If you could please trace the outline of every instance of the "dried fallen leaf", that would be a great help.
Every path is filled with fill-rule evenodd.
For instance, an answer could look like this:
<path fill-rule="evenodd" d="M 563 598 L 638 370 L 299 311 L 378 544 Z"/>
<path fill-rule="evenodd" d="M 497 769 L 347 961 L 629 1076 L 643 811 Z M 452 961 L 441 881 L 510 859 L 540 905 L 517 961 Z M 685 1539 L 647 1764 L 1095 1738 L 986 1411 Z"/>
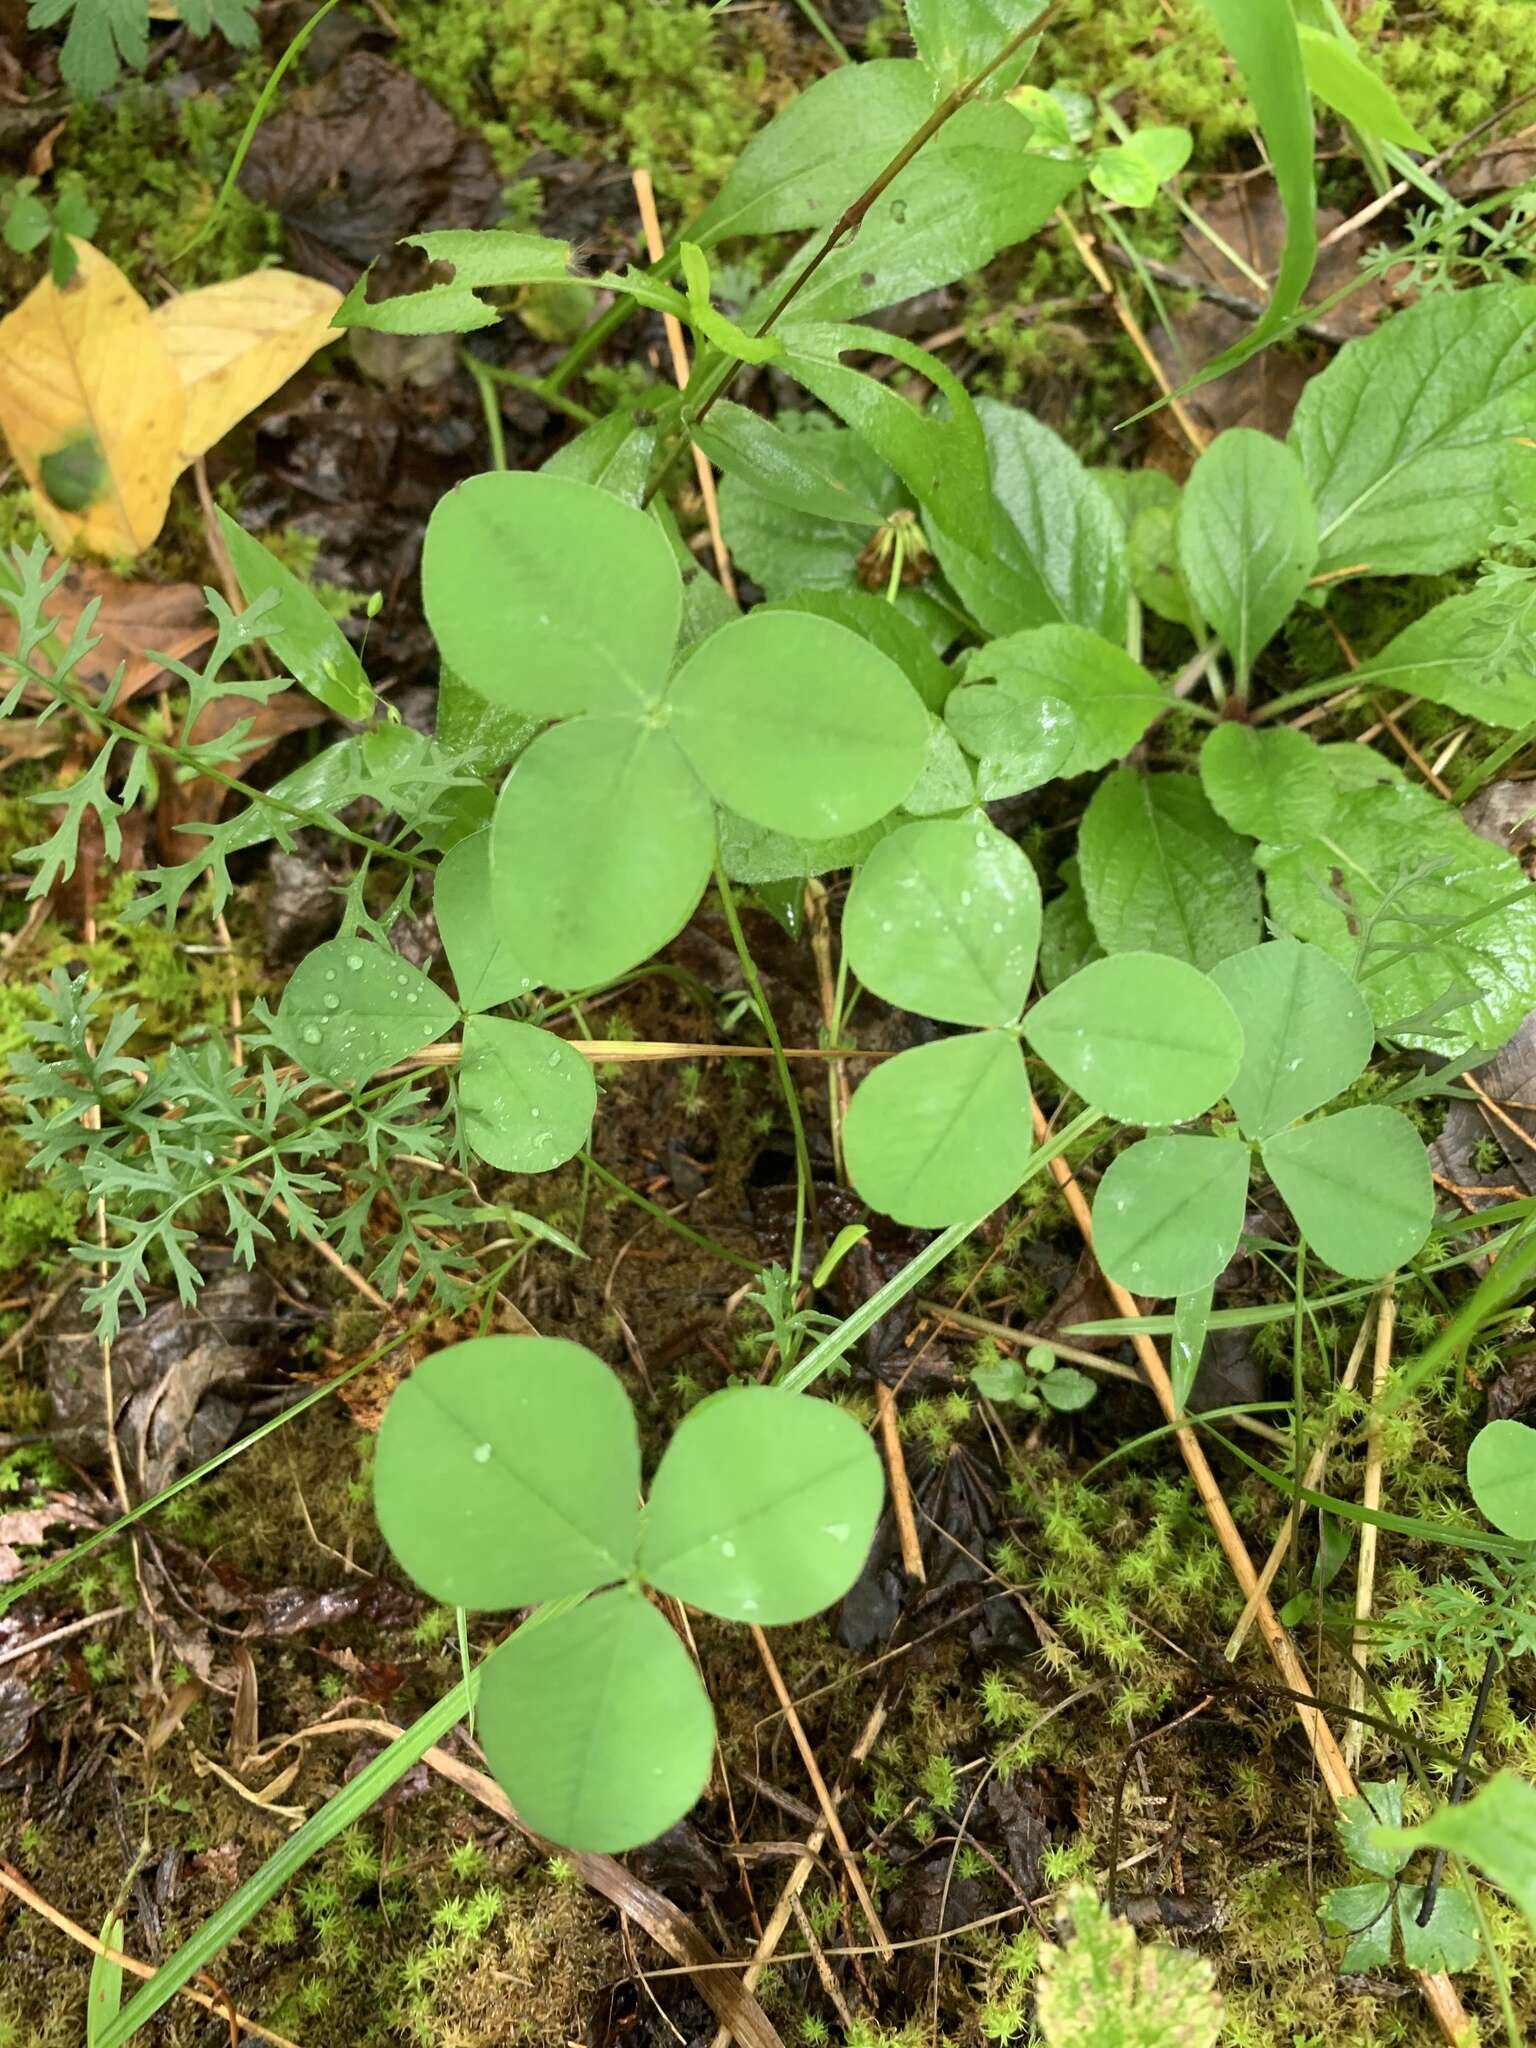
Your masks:
<path fill-rule="evenodd" d="M 105 555 L 138 554 L 154 540 L 166 516 L 172 484 L 180 469 L 186 400 L 177 368 L 147 305 L 115 265 L 88 243 L 72 237 L 78 268 L 70 284 L 62 289 L 45 277 L 0 324 L 0 424 L 35 499 L 40 520 L 60 549 L 81 543 Z"/>
<path fill-rule="evenodd" d="M 153 316 L 185 387 L 187 407 L 180 454 L 183 465 L 204 453 L 252 411 L 272 395 L 326 343 L 339 338 L 329 324 L 342 296 L 332 286 L 290 271 L 272 269 L 257 272 L 180 296 L 157 308 Z"/>

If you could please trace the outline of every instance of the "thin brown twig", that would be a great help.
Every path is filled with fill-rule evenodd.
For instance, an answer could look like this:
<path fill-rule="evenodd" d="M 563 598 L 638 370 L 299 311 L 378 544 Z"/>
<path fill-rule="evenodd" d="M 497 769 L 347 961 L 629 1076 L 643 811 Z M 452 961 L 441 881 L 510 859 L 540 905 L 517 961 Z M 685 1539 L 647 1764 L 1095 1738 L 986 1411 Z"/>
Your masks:
<path fill-rule="evenodd" d="M 893 1514 L 897 1530 L 903 1567 L 911 1579 L 926 1584 L 926 1574 L 913 1509 L 911 1489 L 900 1436 L 897 1403 L 892 1389 L 882 1380 L 876 1380 L 876 1393 L 878 1417 L 889 1482 Z"/>
<path fill-rule="evenodd" d="M 1368 1517 L 1380 1512 L 1383 1474 L 1383 1422 L 1381 1406 L 1390 1369 L 1395 1316 L 1394 1282 L 1390 1277 L 1383 1285 L 1378 1302 L 1372 1380 L 1366 1440 L 1366 1462 L 1362 1488 L 1362 1510 Z M 1380 1531 L 1374 1519 L 1361 1524 L 1348 1702 L 1352 1714 L 1359 1715 L 1365 1708 L 1366 1677 L 1365 1667 L 1369 1652 L 1369 1623 L 1373 1608 Z M 1345 1755 L 1352 1771 L 1358 1770 L 1366 1727 L 1361 1719 L 1351 1719 L 1345 1734 Z"/>
<path fill-rule="evenodd" d="M 1209 438 L 1178 397 L 1139 322 L 1102 263 L 1092 242 L 1083 235 L 1064 208 L 1058 208 L 1055 217 L 1069 237 L 1080 260 L 1095 282 L 1109 297 L 1119 323 L 1141 356 L 1196 456 L 1204 452 Z"/>

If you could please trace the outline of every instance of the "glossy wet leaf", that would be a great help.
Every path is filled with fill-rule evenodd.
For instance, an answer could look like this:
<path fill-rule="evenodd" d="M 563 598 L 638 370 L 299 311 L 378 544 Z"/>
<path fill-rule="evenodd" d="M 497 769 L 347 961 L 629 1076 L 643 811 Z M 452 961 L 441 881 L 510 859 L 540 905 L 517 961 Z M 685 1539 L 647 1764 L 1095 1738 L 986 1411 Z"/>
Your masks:
<path fill-rule="evenodd" d="M 503 941 L 535 981 L 560 988 L 578 988 L 610 978 L 650 957 L 680 931 L 703 894 L 713 860 L 714 828 L 708 796 L 668 734 L 619 720 L 581 719 L 549 730 L 518 758 L 500 794 L 492 826 L 492 871 L 496 913 Z"/>
<path fill-rule="evenodd" d="M 1227 720 L 1210 733 L 1200 749 L 1199 776 L 1210 805 L 1231 828 L 1257 839 L 1280 845 L 1294 843 L 1327 828 L 1337 789 L 1322 750 L 1307 736 L 1280 726 L 1257 727 Z"/>
<path fill-rule="evenodd" d="M 477 1609 L 503 1609 L 586 1591 L 629 1572 L 638 1538 L 639 1449 L 633 1413 L 618 1377 L 586 1347 L 557 1338 L 495 1336 L 455 1344 L 427 1358 L 392 1394 L 379 1434 L 374 1471 L 374 1508 L 389 1548 L 412 1579 L 440 1602 Z"/>
<path fill-rule="evenodd" d="M 1197 461 L 1185 485 L 1177 529 L 1178 556 L 1184 582 L 1198 609 L 1226 644 L 1240 688 L 1246 683 L 1256 658 L 1285 621 L 1305 588 L 1318 553 L 1317 518 L 1299 459 L 1284 443 L 1253 429 L 1236 428 L 1218 435 Z"/>
<path fill-rule="evenodd" d="M 1262 1140 L 1332 1100 L 1355 1080 L 1368 1064 L 1376 1037 L 1369 1009 L 1353 980 L 1330 956 L 1317 947 L 1283 939 L 1263 944 L 1229 958 L 1210 969 L 1212 979 L 1227 997 L 1242 1025 L 1245 1040 L 1243 1066 L 1228 1093 L 1245 1134 Z"/>
<path fill-rule="evenodd" d="M 590 1852 L 619 1852 L 652 1840 L 683 1818 L 704 1790 L 712 1762 L 715 1730 L 710 1705 L 688 1653 L 662 1615 L 633 1587 L 599 1593 L 573 1611 L 518 1630 L 485 1664 L 479 1689 L 478 1731 L 493 1773 L 528 1826 L 559 1846 Z"/>
<path fill-rule="evenodd" d="M 596 1107 L 596 1088 L 590 1063 L 563 1039 L 529 1024 L 474 1015 L 465 1024 L 460 1070 L 459 1101 L 464 1136 L 473 1151 L 488 1164 L 509 1172 L 544 1172 L 563 1164 L 587 1143 Z"/>
<path fill-rule="evenodd" d="M 886 1002 L 955 1024 L 1002 1025 L 1016 1018 L 1027 1000 L 1040 935 L 1041 903 L 1038 881 L 1026 856 L 1010 839 L 974 815 L 968 820 L 937 820 L 905 826 L 878 844 L 854 881 L 844 911 L 842 934 L 849 964 L 860 980 Z"/>
<path fill-rule="evenodd" d="M 859 865 L 891 829 L 899 829 L 898 820 L 884 821 L 855 833 L 814 841 L 774 832 L 722 809 L 717 820 L 721 860 L 730 879 L 754 886 L 799 880 Z"/>
<path fill-rule="evenodd" d="M 355 651 L 309 585 L 281 564 L 256 537 L 248 533 L 221 510 L 217 510 L 220 526 L 246 605 L 271 592 L 278 596 L 278 607 L 262 616 L 259 635 L 280 665 L 317 700 L 343 718 L 368 720 L 374 709 L 374 693 Z"/>
<path fill-rule="evenodd" d="M 982 1032 L 943 1039 L 905 1051 L 870 1071 L 855 1092 L 843 1134 L 850 1177 L 865 1202 L 900 1222 L 924 1229 L 986 1215 L 1018 1187 L 1032 1148 L 1029 1091 L 1017 1041 L 1003 1032 Z"/>
<path fill-rule="evenodd" d="M 987 68 L 1028 21 L 1029 15 L 1008 0 L 909 0 L 907 12 L 910 31 L 920 60 L 932 75 L 936 89 L 942 94 Z M 988 77 L 984 89 L 994 94 L 1008 90 L 1024 74 L 1034 52 L 1034 41 L 1026 41 L 1020 51 Z"/>
<path fill-rule="evenodd" d="M 1229 1139 L 1178 1134 L 1144 1139 L 1116 1156 L 1103 1176 L 1093 1206 L 1095 1248 L 1106 1275 L 1130 1292 L 1155 1297 L 1183 1296 L 1210 1285 L 1228 1265 L 1241 1237 L 1249 1179 L 1249 1154 L 1246 1146 Z"/>
<path fill-rule="evenodd" d="M 1072 1366 L 1056 1366 L 1038 1382 L 1041 1396 L 1049 1407 L 1060 1413 L 1075 1413 L 1088 1406 L 1097 1392 L 1097 1385 L 1089 1375 Z"/>
<path fill-rule="evenodd" d="M 1025 1018 L 1025 1038 L 1056 1074 L 1092 1106 L 1126 1123 L 1152 1124 L 1185 1121 L 1203 1113 L 1225 1094 L 1240 1069 L 1243 1045 L 1241 1028 L 1229 1002 L 1207 975 L 1167 955 L 1128 952 L 1092 962 L 1035 1004 Z"/>
<path fill-rule="evenodd" d="M 86 2048 L 97 2048 L 108 2023 L 116 2017 L 121 2008 L 122 1996 L 123 1964 L 109 1960 L 103 1953 L 93 1956 L 87 1990 L 86 2025 Z M 121 1953 L 124 1947 L 125 1929 L 123 1920 L 116 1912 L 110 1912 L 102 1925 L 101 1938 L 104 1948 Z"/>
<path fill-rule="evenodd" d="M 716 799 L 734 811 L 779 832 L 811 838 L 853 831 L 874 823 L 902 801 L 923 767 L 929 716 L 901 671 L 887 657 L 844 628 L 807 614 L 778 611 L 746 617 L 710 636 L 689 659 L 669 691 L 670 732 Z"/>
<path fill-rule="evenodd" d="M 1320 573 L 1356 566 L 1378 575 L 1439 573 L 1479 558 L 1508 503 L 1512 437 L 1528 431 L 1536 410 L 1536 287 L 1500 284 L 1435 294 L 1395 314 L 1374 333 L 1346 343 L 1303 391 L 1289 438 L 1303 464 L 1320 517 Z"/>
<path fill-rule="evenodd" d="M 1066 624 L 1089 630 L 1116 644 L 1124 640 L 1128 616 L 1129 580 L 1124 526 L 1101 478 L 1087 468 L 1067 442 L 1021 408 L 981 398 L 975 408 L 986 439 L 994 503 L 988 544 L 981 548 L 941 529 L 932 536 L 942 568 L 966 607 L 990 635 L 1012 635 L 1035 627 Z"/>
<path fill-rule="evenodd" d="M 1186 1411 L 1200 1366 L 1208 1334 L 1214 1295 L 1214 1282 L 1206 1282 L 1176 1297 L 1169 1342 L 1168 1366 L 1175 1411 L 1181 1413 Z"/>
<path fill-rule="evenodd" d="M 1250 847 L 1215 814 L 1195 776 L 1121 768 L 1104 779 L 1092 797 L 1079 829 L 1078 859 L 1090 917 L 1099 941 L 1108 952 L 1143 950 L 1164 952 L 1204 969 L 1258 941 L 1262 927 L 1260 889 Z"/>
<path fill-rule="evenodd" d="M 902 802 L 902 809 L 909 817 L 924 818 L 943 816 L 974 807 L 979 797 L 975 770 L 947 725 L 929 713 L 930 724 L 922 771 Z"/>
<path fill-rule="evenodd" d="M 1077 724 L 1072 712 L 1062 699 L 1048 694 L 1025 698 L 992 683 L 965 684 L 952 691 L 945 705 L 945 720 L 961 746 L 975 759 L 977 795 L 986 803 L 1040 787 L 1061 773 L 1077 744 Z"/>
<path fill-rule="evenodd" d="M 433 892 L 433 911 L 463 1009 L 468 1013 L 490 1009 L 527 993 L 533 984 L 504 943 L 495 915 L 491 870 L 491 832 L 487 829 L 467 836 L 452 847 L 439 864 Z"/>
<path fill-rule="evenodd" d="M 653 1481 L 643 1519 L 638 1563 L 647 1581 L 664 1592 L 724 1618 L 770 1626 L 802 1620 L 840 1599 L 863 1569 L 884 1499 L 882 1464 L 864 1427 L 830 1402 L 766 1387 L 737 1387 L 705 1400 L 685 1417 L 669 1444 Z"/>
<path fill-rule="evenodd" d="M 1264 1165 L 1311 1249 L 1336 1271 L 1357 1278 L 1378 1278 L 1403 1264 L 1421 1248 L 1433 1223 L 1434 1195 L 1428 1156 L 1412 1124 L 1399 1111 L 1380 1105 L 1360 1106 L 1281 1132 L 1267 1140 L 1262 1149 Z"/>
<path fill-rule="evenodd" d="M 1536 1429 L 1516 1420 L 1498 1419 L 1483 1426 L 1474 1437 L 1467 1456 L 1468 1487 L 1481 1513 L 1494 1526 L 1522 1543 L 1536 1541 Z"/>
<path fill-rule="evenodd" d="M 839 478 L 816 461 L 819 436 L 788 432 L 747 408 L 726 400 L 715 403 L 707 419 L 689 428 L 695 442 L 722 472 L 739 478 L 761 496 L 792 511 L 845 523 L 868 532 L 881 523 L 883 513 L 860 500 Z"/>
<path fill-rule="evenodd" d="M 676 427 L 681 408 L 681 395 L 653 387 L 576 433 L 543 462 L 540 473 L 601 488 L 628 505 L 641 506 L 658 437 Z"/>
<path fill-rule="evenodd" d="M 470 478 L 439 499 L 428 523 L 422 562 L 423 603 L 439 650 L 452 671 L 491 702 L 550 717 L 585 711 L 637 715 L 660 697 L 681 617 L 681 580 L 666 540 L 655 520 L 596 486 L 533 472 L 496 472 Z"/>
<path fill-rule="evenodd" d="M 1463 1804 L 1442 1806 L 1427 1821 L 1388 1836 L 1384 1830 L 1381 1838 L 1405 1849 L 1427 1846 L 1444 1848 L 1474 1863 L 1516 1902 L 1531 1928 L 1536 1931 L 1536 1788 L 1513 1771 L 1500 1770 Z"/>
<path fill-rule="evenodd" d="M 307 1072 L 347 1088 L 357 1085 L 450 1031 L 459 1018 L 456 1004 L 416 968 L 387 946 L 355 936 L 326 942 L 306 955 L 287 982 L 275 1021 L 279 1042 Z"/>
<path fill-rule="evenodd" d="M 935 652 L 931 640 L 898 606 L 865 589 L 804 589 L 777 601 L 771 608 L 805 612 L 850 629 L 887 656 L 900 668 L 931 713 L 943 713 L 954 683 L 954 674 Z"/>
<path fill-rule="evenodd" d="M 967 680 L 973 684 L 991 678 L 1026 707 L 1050 697 L 1065 702 L 1075 722 L 1075 742 L 1057 773 L 1073 777 L 1121 758 L 1140 738 L 1167 702 L 1157 683 L 1141 665 L 1102 637 L 1073 625 L 1058 625 L 1015 634 L 984 647 L 967 667 Z"/>
<path fill-rule="evenodd" d="M 1060 864 L 1058 875 L 1064 886 L 1062 892 L 1044 905 L 1039 963 L 1042 982 L 1047 990 L 1056 988 L 1083 967 L 1104 956 L 1089 919 L 1075 855 Z"/>

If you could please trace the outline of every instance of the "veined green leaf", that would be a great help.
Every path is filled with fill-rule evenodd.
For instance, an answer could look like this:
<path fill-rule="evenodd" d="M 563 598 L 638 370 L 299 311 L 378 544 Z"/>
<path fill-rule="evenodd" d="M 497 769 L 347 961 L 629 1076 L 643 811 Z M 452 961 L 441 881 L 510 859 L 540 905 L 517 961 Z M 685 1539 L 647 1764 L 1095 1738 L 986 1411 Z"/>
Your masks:
<path fill-rule="evenodd" d="M 843 1133 L 849 1173 L 860 1195 L 873 1207 L 912 1227 L 932 1228 L 989 1213 L 1018 1188 L 1032 1149 L 1029 1090 L 1018 1042 L 1008 1033 L 987 1031 L 946 1038 L 905 1051 L 870 1072 L 855 1092 Z"/>
<path fill-rule="evenodd" d="M 596 1088 L 590 1063 L 564 1040 L 532 1025 L 493 1017 L 471 1016 L 465 1026 L 460 1069 L 459 1100 L 464 1137 L 477 1156 L 505 1172 L 549 1172 L 574 1156 L 588 1141 L 596 1105 Z"/>
<path fill-rule="evenodd" d="M 391 948 L 355 935 L 328 941 L 307 954 L 290 977 L 277 1012 L 275 1036 L 307 1072 L 347 1088 L 354 1087 L 450 1030 L 458 1019 L 457 1006 L 420 971 Z"/>
<path fill-rule="evenodd" d="M 1428 1156 L 1412 1124 L 1397 1110 L 1374 1104 L 1350 1109 L 1279 1132 L 1261 1147 L 1264 1165 L 1310 1247 L 1330 1266 L 1349 1277 L 1378 1278 L 1403 1264 L 1423 1246 L 1434 1219 L 1434 1193 Z"/>
<path fill-rule="evenodd" d="M 1492 1525 L 1520 1542 L 1536 1542 L 1536 1430 L 1516 1420 L 1499 1419 L 1486 1424 L 1473 1439 L 1467 1458 L 1468 1486 L 1479 1509 Z"/>
<path fill-rule="evenodd" d="M 1260 888 L 1249 847 L 1215 814 L 1195 776 L 1120 768 L 1103 780 L 1090 802 L 1079 831 L 1078 859 L 1090 917 L 1099 941 L 1109 953 L 1143 950 L 1166 953 L 1204 969 L 1256 942 L 1261 930 Z"/>
<path fill-rule="evenodd" d="M 1000 688 L 1028 708 L 1050 698 L 1064 703 L 1073 717 L 1074 742 L 1057 772 L 1072 777 L 1120 758 L 1135 744 L 1168 701 L 1150 674 L 1126 653 L 1098 635 L 1075 625 L 1061 624 L 1010 635 L 979 650 L 966 667 L 967 680 L 972 683 L 994 678 Z"/>
<path fill-rule="evenodd" d="M 1244 1031 L 1244 1061 L 1228 1093 L 1245 1134 L 1261 1140 L 1332 1100 L 1355 1080 L 1369 1062 L 1374 1043 L 1374 1029 L 1367 1004 L 1350 976 L 1323 949 L 1289 940 L 1265 943 L 1224 959 L 1209 971 L 1234 1008 Z"/>
<path fill-rule="evenodd" d="M 1202 1114 L 1224 1095 L 1239 1071 L 1243 1048 L 1242 1031 L 1232 1007 L 1211 979 L 1181 960 L 1157 953 L 1127 952 L 1089 964 L 1037 1002 L 1026 1015 L 1024 1033 L 1031 1047 L 1091 1106 L 1126 1123 L 1159 1124 L 1185 1121 Z"/>
<path fill-rule="evenodd" d="M 1416 619 L 1350 678 L 1365 684 L 1376 683 L 1447 706 L 1486 725 L 1519 729 L 1536 720 L 1536 584 L 1535 580 L 1506 589 L 1487 586 L 1443 601 Z"/>
<path fill-rule="evenodd" d="M 1255 430 L 1237 428 L 1218 435 L 1197 461 L 1185 487 L 1178 519 L 1177 546 L 1184 583 L 1197 607 L 1227 645 L 1240 691 L 1246 687 L 1255 659 L 1284 622 L 1305 588 L 1318 553 L 1317 518 L 1299 460 L 1285 444 Z"/>
<path fill-rule="evenodd" d="M 337 328 L 358 328 L 403 335 L 467 332 L 499 324 L 501 313 L 475 294 L 483 288 L 581 280 L 582 273 L 574 268 L 570 243 L 535 235 L 499 230 L 439 230 L 404 238 L 405 245 L 420 248 L 431 261 L 452 264 L 454 272 L 451 282 L 434 284 L 422 290 L 370 303 L 367 297 L 368 271 L 359 277 L 335 313 L 331 324 Z"/>
<path fill-rule="evenodd" d="M 1199 756 L 1200 781 L 1214 810 L 1236 831 L 1280 847 L 1306 839 L 1327 827 L 1337 795 L 1337 784 L 1323 750 L 1305 735 L 1281 726 L 1259 727 L 1226 720 L 1206 737 Z"/>
<path fill-rule="evenodd" d="M 1183 1297 L 1209 1287 L 1229 1263 L 1241 1237 L 1249 1180 L 1248 1147 L 1232 1139 L 1177 1134 L 1146 1138 L 1117 1155 L 1102 1178 L 1093 1206 L 1095 1248 L 1106 1275 L 1130 1292 L 1152 1297 Z"/>
<path fill-rule="evenodd" d="M 1408 120 L 1389 85 L 1367 65 L 1353 41 L 1327 30 L 1302 23 L 1297 26 L 1307 81 L 1314 94 L 1364 135 L 1428 154 L 1430 146 Z"/>
<path fill-rule="evenodd" d="M 221 529 L 247 606 L 269 592 L 279 596 L 278 606 L 264 616 L 259 633 L 278 661 L 307 692 L 342 718 L 367 721 L 374 713 L 375 695 L 356 653 L 311 588 L 282 565 L 254 536 L 248 533 L 221 509 L 216 507 Z"/>

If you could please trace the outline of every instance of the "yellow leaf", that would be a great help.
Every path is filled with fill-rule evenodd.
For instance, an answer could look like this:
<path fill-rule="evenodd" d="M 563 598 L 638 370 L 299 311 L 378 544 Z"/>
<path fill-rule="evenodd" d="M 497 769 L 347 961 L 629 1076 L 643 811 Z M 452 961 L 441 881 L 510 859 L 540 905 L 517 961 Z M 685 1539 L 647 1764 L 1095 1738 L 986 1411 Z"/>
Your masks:
<path fill-rule="evenodd" d="M 179 296 L 158 308 L 152 317 L 177 367 L 186 392 L 186 417 L 180 444 L 182 465 L 202 454 L 273 393 L 321 347 L 339 337 L 329 324 L 342 296 L 331 286 L 287 270 L 268 269 Z"/>
<path fill-rule="evenodd" d="M 72 282 L 62 289 L 45 277 L 0 324 L 0 422 L 18 467 L 32 488 L 39 519 L 61 551 L 81 543 L 109 557 L 136 554 L 154 540 L 166 515 L 172 483 L 180 470 L 186 401 L 175 363 L 149 308 L 116 266 L 87 242 L 71 238 L 79 264 Z"/>

